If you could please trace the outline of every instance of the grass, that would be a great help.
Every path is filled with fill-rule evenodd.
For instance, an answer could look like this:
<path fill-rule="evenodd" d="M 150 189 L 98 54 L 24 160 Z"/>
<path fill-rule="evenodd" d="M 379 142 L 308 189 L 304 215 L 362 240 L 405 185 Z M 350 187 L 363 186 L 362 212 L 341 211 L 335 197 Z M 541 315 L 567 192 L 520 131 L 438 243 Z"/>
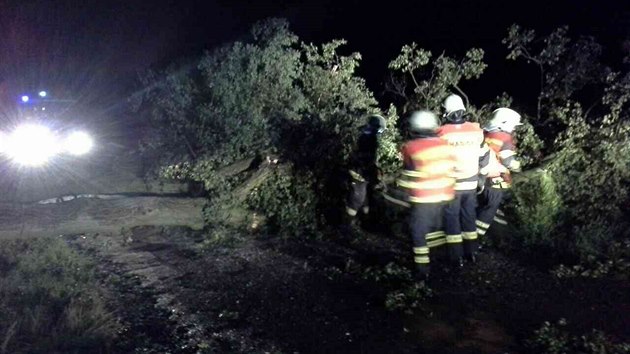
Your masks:
<path fill-rule="evenodd" d="M 69 248 L 62 239 L 52 237 L 38 239 L 3 241 L 0 245 L 0 353 L 106 353 L 118 331 L 118 324 L 114 315 L 106 308 L 103 296 L 98 287 L 94 265 L 91 261 Z"/>

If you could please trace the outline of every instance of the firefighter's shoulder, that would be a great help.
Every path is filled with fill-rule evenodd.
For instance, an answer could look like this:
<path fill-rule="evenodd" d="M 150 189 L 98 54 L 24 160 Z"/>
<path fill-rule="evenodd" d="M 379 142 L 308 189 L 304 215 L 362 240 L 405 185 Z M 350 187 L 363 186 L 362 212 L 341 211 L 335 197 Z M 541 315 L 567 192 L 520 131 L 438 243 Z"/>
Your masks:
<path fill-rule="evenodd" d="M 487 132 L 485 136 L 485 140 L 488 144 L 493 145 L 500 146 L 498 147 L 505 146 L 510 146 L 514 145 L 512 135 L 506 132 L 500 131 L 495 131 L 491 132 Z"/>

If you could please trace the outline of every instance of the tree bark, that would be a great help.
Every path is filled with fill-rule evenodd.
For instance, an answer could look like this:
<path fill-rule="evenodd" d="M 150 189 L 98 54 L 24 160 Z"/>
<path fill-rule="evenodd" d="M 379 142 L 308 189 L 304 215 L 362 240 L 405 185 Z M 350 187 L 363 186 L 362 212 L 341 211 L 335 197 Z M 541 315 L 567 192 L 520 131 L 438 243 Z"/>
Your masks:
<path fill-rule="evenodd" d="M 24 237 L 36 237 L 54 235 L 92 233 L 119 233 L 124 229 L 140 226 L 185 226 L 198 230 L 203 229 L 203 222 L 202 209 L 205 202 L 203 198 L 145 197 L 109 196 L 108 199 L 88 198 L 81 198 L 66 202 L 43 204 L 36 203 L 28 204 L 4 203 L 0 205 L 0 239 Z"/>

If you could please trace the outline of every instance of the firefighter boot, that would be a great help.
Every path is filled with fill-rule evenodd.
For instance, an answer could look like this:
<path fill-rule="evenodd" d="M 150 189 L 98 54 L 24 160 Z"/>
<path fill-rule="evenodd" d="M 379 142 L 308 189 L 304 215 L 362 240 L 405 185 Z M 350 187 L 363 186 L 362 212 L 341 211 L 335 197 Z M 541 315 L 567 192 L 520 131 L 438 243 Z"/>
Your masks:
<path fill-rule="evenodd" d="M 476 239 L 474 240 L 465 240 L 464 245 L 463 243 L 464 249 L 464 260 L 473 264 L 476 263 L 476 255 L 478 251 L 479 247 Z"/>
<path fill-rule="evenodd" d="M 354 239 L 361 235 L 361 231 L 359 225 L 359 220 L 355 217 L 351 216 L 347 216 L 347 217 L 342 226 L 341 229 L 343 236 L 349 239 Z"/>
<path fill-rule="evenodd" d="M 428 282 L 429 276 L 429 265 L 425 264 L 416 264 L 415 267 L 414 275 L 414 279 L 418 282 Z"/>
<path fill-rule="evenodd" d="M 472 253 L 467 255 L 466 254 L 465 259 L 466 261 L 472 263 L 472 264 L 476 263 L 476 254 L 474 253 Z"/>
<path fill-rule="evenodd" d="M 464 264 L 463 251 L 463 247 L 462 243 L 455 243 L 449 245 L 449 268 L 453 271 L 458 271 L 462 268 Z"/>

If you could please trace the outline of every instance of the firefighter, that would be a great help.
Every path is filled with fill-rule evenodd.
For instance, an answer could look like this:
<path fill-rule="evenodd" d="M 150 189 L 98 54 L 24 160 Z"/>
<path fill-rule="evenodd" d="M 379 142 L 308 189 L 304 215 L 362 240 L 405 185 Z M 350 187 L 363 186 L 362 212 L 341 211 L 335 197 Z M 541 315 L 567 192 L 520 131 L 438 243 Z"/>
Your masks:
<path fill-rule="evenodd" d="M 429 272 L 429 248 L 426 238 L 440 223 L 445 203 L 452 200 L 455 194 L 454 188 L 455 182 L 453 175 L 455 164 L 453 149 L 447 142 L 437 136 L 436 132 L 439 125 L 436 115 L 429 111 L 424 110 L 414 112 L 408 120 L 411 139 L 402 146 L 403 166 L 403 172 L 397 182 L 398 187 L 406 191 L 408 201 L 410 205 L 409 228 L 413 242 L 413 248 L 416 276 L 419 281 L 427 279 Z"/>
<path fill-rule="evenodd" d="M 386 130 L 386 121 L 382 116 L 374 114 L 368 117 L 367 124 L 362 127 L 358 142 L 357 147 L 351 158 L 349 171 L 350 185 L 349 194 L 346 201 L 346 213 L 348 218 L 347 222 L 348 226 L 354 226 L 356 222 L 356 217 L 358 213 L 369 214 L 370 200 L 379 181 L 380 170 L 377 163 L 377 151 L 379 143 L 379 136 Z"/>
<path fill-rule="evenodd" d="M 456 160 L 455 171 L 456 182 L 455 187 L 455 198 L 444 209 L 444 229 L 451 260 L 456 266 L 463 266 L 464 257 L 474 263 L 478 245 L 477 240 L 476 221 L 477 191 L 479 180 L 483 179 L 485 171 L 489 161 L 489 150 L 484 141 L 483 131 L 478 123 L 466 122 L 466 110 L 462 99 L 457 95 L 449 95 L 444 102 L 445 112 L 444 116 L 447 123 L 438 130 L 438 136 L 445 140 L 454 147 Z"/>
<path fill-rule="evenodd" d="M 519 172 L 521 168 L 520 163 L 516 158 L 516 146 L 512 135 L 516 127 L 522 124 L 520 114 L 511 109 L 502 107 L 495 110 L 488 124 L 484 129 L 485 141 L 489 147 L 491 155 L 488 170 L 487 181 L 480 191 L 480 204 L 477 210 L 477 218 L 476 222 L 478 235 L 482 237 L 486 233 L 497 213 L 499 207 L 504 198 L 506 192 L 511 186 L 511 172 Z"/>

